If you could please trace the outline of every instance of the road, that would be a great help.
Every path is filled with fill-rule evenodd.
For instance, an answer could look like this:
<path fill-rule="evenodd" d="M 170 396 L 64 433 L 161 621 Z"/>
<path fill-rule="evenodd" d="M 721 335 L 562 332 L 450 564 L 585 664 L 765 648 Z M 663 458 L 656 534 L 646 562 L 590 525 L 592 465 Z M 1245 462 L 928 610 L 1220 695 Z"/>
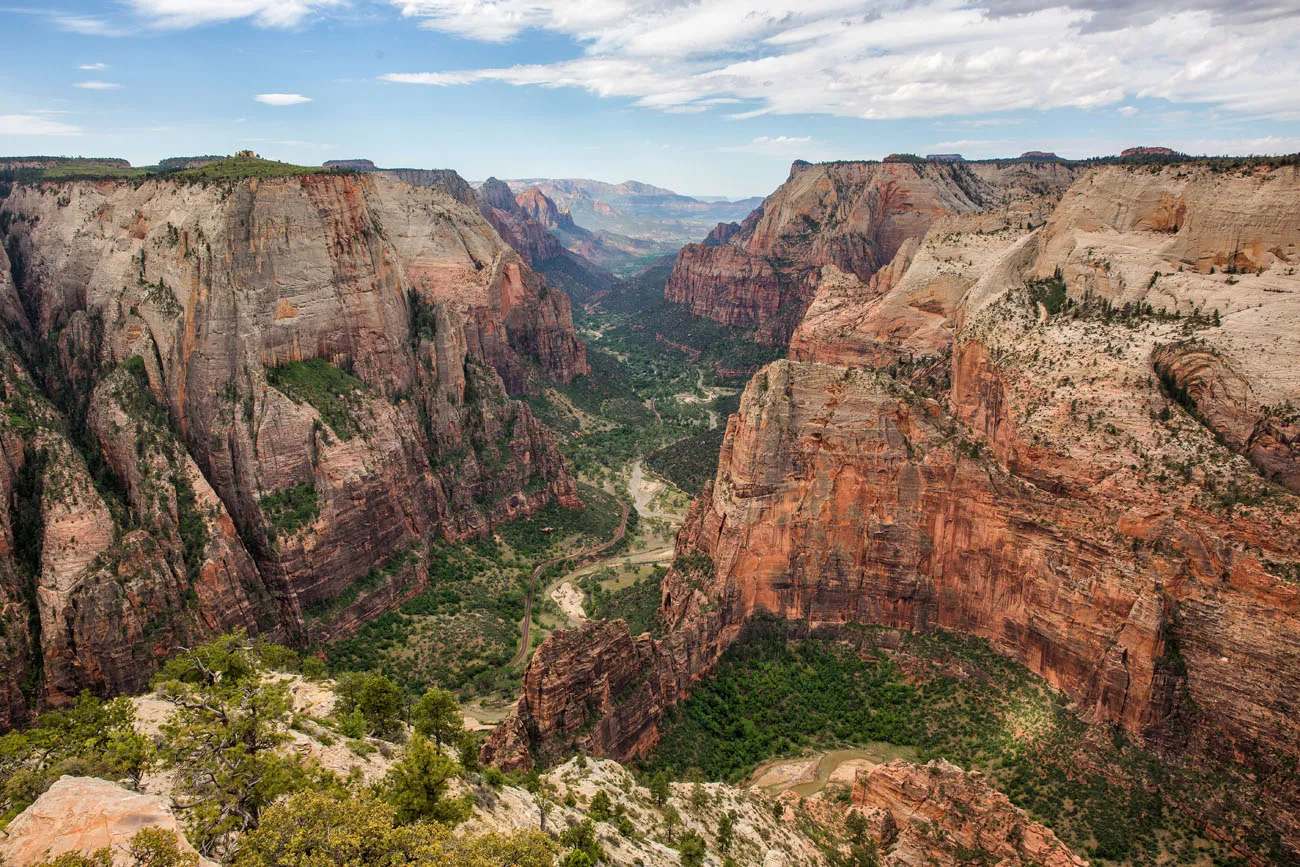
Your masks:
<path fill-rule="evenodd" d="M 531 612 L 537 579 L 546 569 L 554 564 L 570 560 L 574 560 L 574 568 L 579 568 L 589 562 L 591 558 L 621 541 L 625 534 L 629 508 L 626 503 L 621 503 L 621 518 L 619 526 L 611 539 L 603 543 L 583 549 L 575 553 L 551 559 L 540 564 L 533 571 L 526 600 L 524 617 L 522 621 L 520 647 L 508 664 L 512 666 L 522 661 L 528 653 L 531 623 Z"/>

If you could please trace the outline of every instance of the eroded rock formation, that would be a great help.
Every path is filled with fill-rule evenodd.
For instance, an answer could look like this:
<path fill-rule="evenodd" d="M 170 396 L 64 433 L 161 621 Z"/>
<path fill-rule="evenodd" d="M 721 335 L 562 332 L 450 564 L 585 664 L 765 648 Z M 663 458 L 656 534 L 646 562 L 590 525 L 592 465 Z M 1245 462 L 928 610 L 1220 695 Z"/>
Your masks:
<path fill-rule="evenodd" d="M 576 486 L 546 429 L 512 395 L 587 372 L 584 347 L 573 332 L 568 298 L 545 284 L 471 207 L 438 188 L 416 188 L 381 175 L 321 175 L 202 186 L 168 182 L 44 184 L 14 187 L 1 208 L 9 267 L 0 269 L 0 308 L 10 339 L 0 352 L 1 426 L 0 594 L 5 600 L 0 723 L 13 725 L 38 705 L 58 705 L 84 689 L 105 693 L 135 690 L 176 645 L 237 626 L 292 642 L 329 633 L 420 589 L 427 542 L 481 536 L 496 522 L 531 512 L 554 498 L 576 507 Z M 327 605 L 368 574 L 379 580 L 325 623 Z"/>
<path fill-rule="evenodd" d="M 1029 195 L 1059 194 L 1081 170 L 1058 163 L 978 163 L 842 162 L 813 165 L 800 161 L 793 165 L 789 179 L 746 219 L 737 232 L 721 226 L 702 244 L 689 244 L 680 252 L 664 292 L 667 300 L 688 305 L 693 313 L 754 331 L 761 342 L 786 343 L 818 287 L 822 266 L 831 266 L 864 282 L 896 257 L 907 242 L 919 240 L 937 218 L 995 210 L 1007 220 L 1023 216 L 1015 203 Z"/>

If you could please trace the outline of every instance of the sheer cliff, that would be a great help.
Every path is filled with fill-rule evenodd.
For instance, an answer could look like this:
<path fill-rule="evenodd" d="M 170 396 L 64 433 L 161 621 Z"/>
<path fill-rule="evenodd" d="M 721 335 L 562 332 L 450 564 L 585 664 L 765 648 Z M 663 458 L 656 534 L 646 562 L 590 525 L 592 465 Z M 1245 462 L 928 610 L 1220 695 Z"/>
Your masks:
<path fill-rule="evenodd" d="M 415 592 L 426 579 L 422 555 L 430 543 L 481 536 L 497 523 L 557 500 L 577 506 L 576 486 L 549 433 L 513 395 L 587 372 L 584 346 L 574 335 L 567 296 L 547 286 L 471 206 L 438 189 L 414 187 L 379 175 L 321 175 L 205 184 L 171 182 L 34 184 L 14 186 L 0 208 L 5 254 L 0 261 L 0 313 L 7 333 L 0 354 L 3 418 L 0 422 L 0 593 L 4 597 L 0 725 L 19 723 L 33 708 L 60 704 L 84 689 L 106 694 L 140 687 L 160 657 L 203 635 L 236 627 L 297 643 L 326 636 Z"/>
<path fill-rule="evenodd" d="M 521 745 L 544 757 L 547 744 L 579 742 L 618 758 L 642 753 L 654 744 L 660 719 L 756 614 L 805 621 L 810 627 L 867 624 L 910 630 L 943 628 L 980 635 L 1063 691 L 1086 719 L 1127 729 L 1176 767 L 1218 767 L 1245 794 L 1250 814 L 1292 854 L 1300 849 L 1300 808 L 1293 770 L 1300 754 L 1294 697 L 1300 678 L 1300 521 L 1295 492 L 1300 312 L 1300 175 L 1293 167 L 1223 172 L 1207 165 L 1096 168 L 1069 187 L 1042 227 L 995 213 L 943 218 L 866 280 L 841 265 L 822 267 L 790 354 L 752 378 L 728 427 L 717 473 L 679 536 L 676 563 L 665 582 L 661 614 L 671 630 L 664 639 L 632 638 L 617 624 L 587 628 L 588 645 L 601 651 L 586 674 L 553 663 L 582 638 L 555 636 L 537 652 L 516 716 L 495 735 L 488 753 L 522 761 Z M 1220 792 L 1187 807 L 1208 830 L 1260 864 L 1270 862 L 1256 843 L 1239 836 L 1240 802 Z"/>
<path fill-rule="evenodd" d="M 788 179 L 734 230 L 726 227 L 701 244 L 690 244 L 680 251 L 665 290 L 667 300 L 688 305 L 695 314 L 755 331 L 760 342 L 785 344 L 811 300 L 822 266 L 832 266 L 865 281 L 891 261 L 905 245 L 921 239 L 934 221 L 946 216 L 994 211 L 1020 223 L 1043 221 L 1035 207 L 1063 190 L 1082 170 L 1060 163 L 970 163 L 842 162 L 818 164 L 795 162 Z"/>

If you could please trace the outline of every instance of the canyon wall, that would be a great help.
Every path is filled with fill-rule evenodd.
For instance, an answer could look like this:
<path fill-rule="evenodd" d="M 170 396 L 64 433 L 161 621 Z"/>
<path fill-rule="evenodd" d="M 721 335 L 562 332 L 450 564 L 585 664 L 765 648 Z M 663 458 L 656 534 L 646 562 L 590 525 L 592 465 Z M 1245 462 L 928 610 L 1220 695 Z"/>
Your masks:
<path fill-rule="evenodd" d="M 324 175 L 205 184 L 167 182 L 38 184 L 14 187 L 0 209 L 5 252 L 0 301 L 7 339 L 0 351 L 0 495 L 0 594 L 6 626 L 0 658 L 0 725 L 14 725 L 36 708 L 64 703 L 84 688 L 103 694 L 138 689 L 173 648 L 235 626 L 293 643 L 307 641 L 417 591 L 426 579 L 422 555 L 432 542 L 479 537 L 500 521 L 529 513 L 554 500 L 578 507 L 576 486 L 549 433 L 513 395 L 586 373 L 585 348 L 574 334 L 567 296 L 550 288 L 501 239 L 474 207 L 437 188 L 416 188 L 381 175 Z"/>
<path fill-rule="evenodd" d="M 689 244 L 680 251 L 664 292 L 667 300 L 688 305 L 695 314 L 754 331 L 760 342 L 786 344 L 814 294 L 823 266 L 831 266 L 864 282 L 891 261 L 908 242 L 919 240 L 937 218 L 991 211 L 1017 223 L 1041 222 L 1042 214 L 1022 206 L 1024 200 L 1038 201 L 1058 195 L 1083 170 L 1061 163 L 975 163 L 841 162 L 812 165 L 801 161 L 794 163 L 788 180 L 751 213 L 738 230 L 721 225 L 701 244 Z"/>
<path fill-rule="evenodd" d="M 1072 185 L 1041 229 L 1029 221 L 946 218 L 870 278 L 827 267 L 790 353 L 801 360 L 776 362 L 753 377 L 728 425 L 717 472 L 679 535 L 676 563 L 665 580 L 661 614 L 672 631 L 650 651 L 614 655 L 641 661 L 644 681 L 615 670 L 601 676 L 644 684 L 612 707 L 585 705 L 586 687 L 577 681 L 530 700 L 531 684 L 549 676 L 545 645 L 527 673 L 519 725 L 499 735 L 538 744 L 573 736 L 572 713 L 588 718 L 577 743 L 620 758 L 646 750 L 666 709 L 749 618 L 760 614 L 820 625 L 862 623 L 914 630 L 945 628 L 979 635 L 1065 692 L 1087 719 L 1124 727 L 1173 761 L 1209 759 L 1238 767 L 1258 782 L 1272 825 L 1290 848 L 1300 848 L 1300 803 L 1291 770 L 1300 756 L 1294 689 L 1300 682 L 1300 509 L 1293 489 L 1300 347 L 1300 178 L 1295 169 L 1257 167 L 1231 176 L 1196 165 L 1156 169 L 1099 168 Z M 643 707 L 646 683 L 672 684 L 652 697 L 668 703 Z"/>

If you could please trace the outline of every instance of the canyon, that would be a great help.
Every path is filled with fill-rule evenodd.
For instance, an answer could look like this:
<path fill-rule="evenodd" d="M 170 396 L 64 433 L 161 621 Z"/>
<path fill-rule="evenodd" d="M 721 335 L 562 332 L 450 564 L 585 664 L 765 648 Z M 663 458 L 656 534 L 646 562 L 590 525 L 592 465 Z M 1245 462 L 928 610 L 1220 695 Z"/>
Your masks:
<path fill-rule="evenodd" d="M 84 689 L 103 695 L 138 690 L 173 649 L 233 628 L 303 645 L 393 606 L 426 582 L 423 554 L 429 546 L 484 536 L 500 522 L 532 513 L 552 501 L 580 507 L 574 480 L 550 433 L 517 398 L 588 373 L 584 344 L 574 333 L 569 301 L 505 243 L 474 204 L 445 191 L 469 185 L 443 172 L 440 186 L 414 186 L 383 174 L 296 174 L 203 182 L 167 179 L 6 184 L 0 212 L 0 311 L 7 337 L 0 351 L 4 411 L 0 429 L 0 492 L 11 506 L 0 514 L 0 592 L 4 624 L 0 685 L 0 726 L 21 725 L 37 710 L 65 704 Z M 327 624 L 318 612 L 340 596 L 346 603 Z"/>
<path fill-rule="evenodd" d="M 575 748 L 624 761 L 651 751 L 667 713 L 760 616 L 789 619 L 829 633 L 856 624 L 912 631 L 946 629 L 980 636 L 1063 692 L 1086 721 L 1128 732 L 1172 763 L 1229 769 L 1292 858 L 1300 848 L 1300 808 L 1293 770 L 1300 754 L 1293 686 L 1300 678 L 1300 542 L 1294 486 L 1300 321 L 1300 175 L 1294 166 L 1189 164 L 1111 165 L 1074 173 L 1050 165 L 1011 195 L 983 207 L 956 184 L 909 206 L 903 219 L 848 231 L 848 214 L 884 210 L 886 179 L 903 175 L 935 182 L 951 165 L 870 164 L 795 165 L 789 182 L 725 242 L 683 250 L 666 291 L 698 312 L 790 341 L 790 355 L 754 375 L 728 425 L 716 476 L 692 507 L 661 597 L 664 637 L 632 636 L 622 623 L 592 623 L 548 639 L 528 666 L 517 711 L 488 739 L 484 758 L 523 767 Z M 1228 794 L 1186 805 L 1205 829 L 1257 864 L 1270 860 L 1236 835 Z M 801 226 L 799 265 L 778 272 L 768 250 L 790 249 Z M 848 178 L 865 191 L 855 212 L 839 192 Z"/>

